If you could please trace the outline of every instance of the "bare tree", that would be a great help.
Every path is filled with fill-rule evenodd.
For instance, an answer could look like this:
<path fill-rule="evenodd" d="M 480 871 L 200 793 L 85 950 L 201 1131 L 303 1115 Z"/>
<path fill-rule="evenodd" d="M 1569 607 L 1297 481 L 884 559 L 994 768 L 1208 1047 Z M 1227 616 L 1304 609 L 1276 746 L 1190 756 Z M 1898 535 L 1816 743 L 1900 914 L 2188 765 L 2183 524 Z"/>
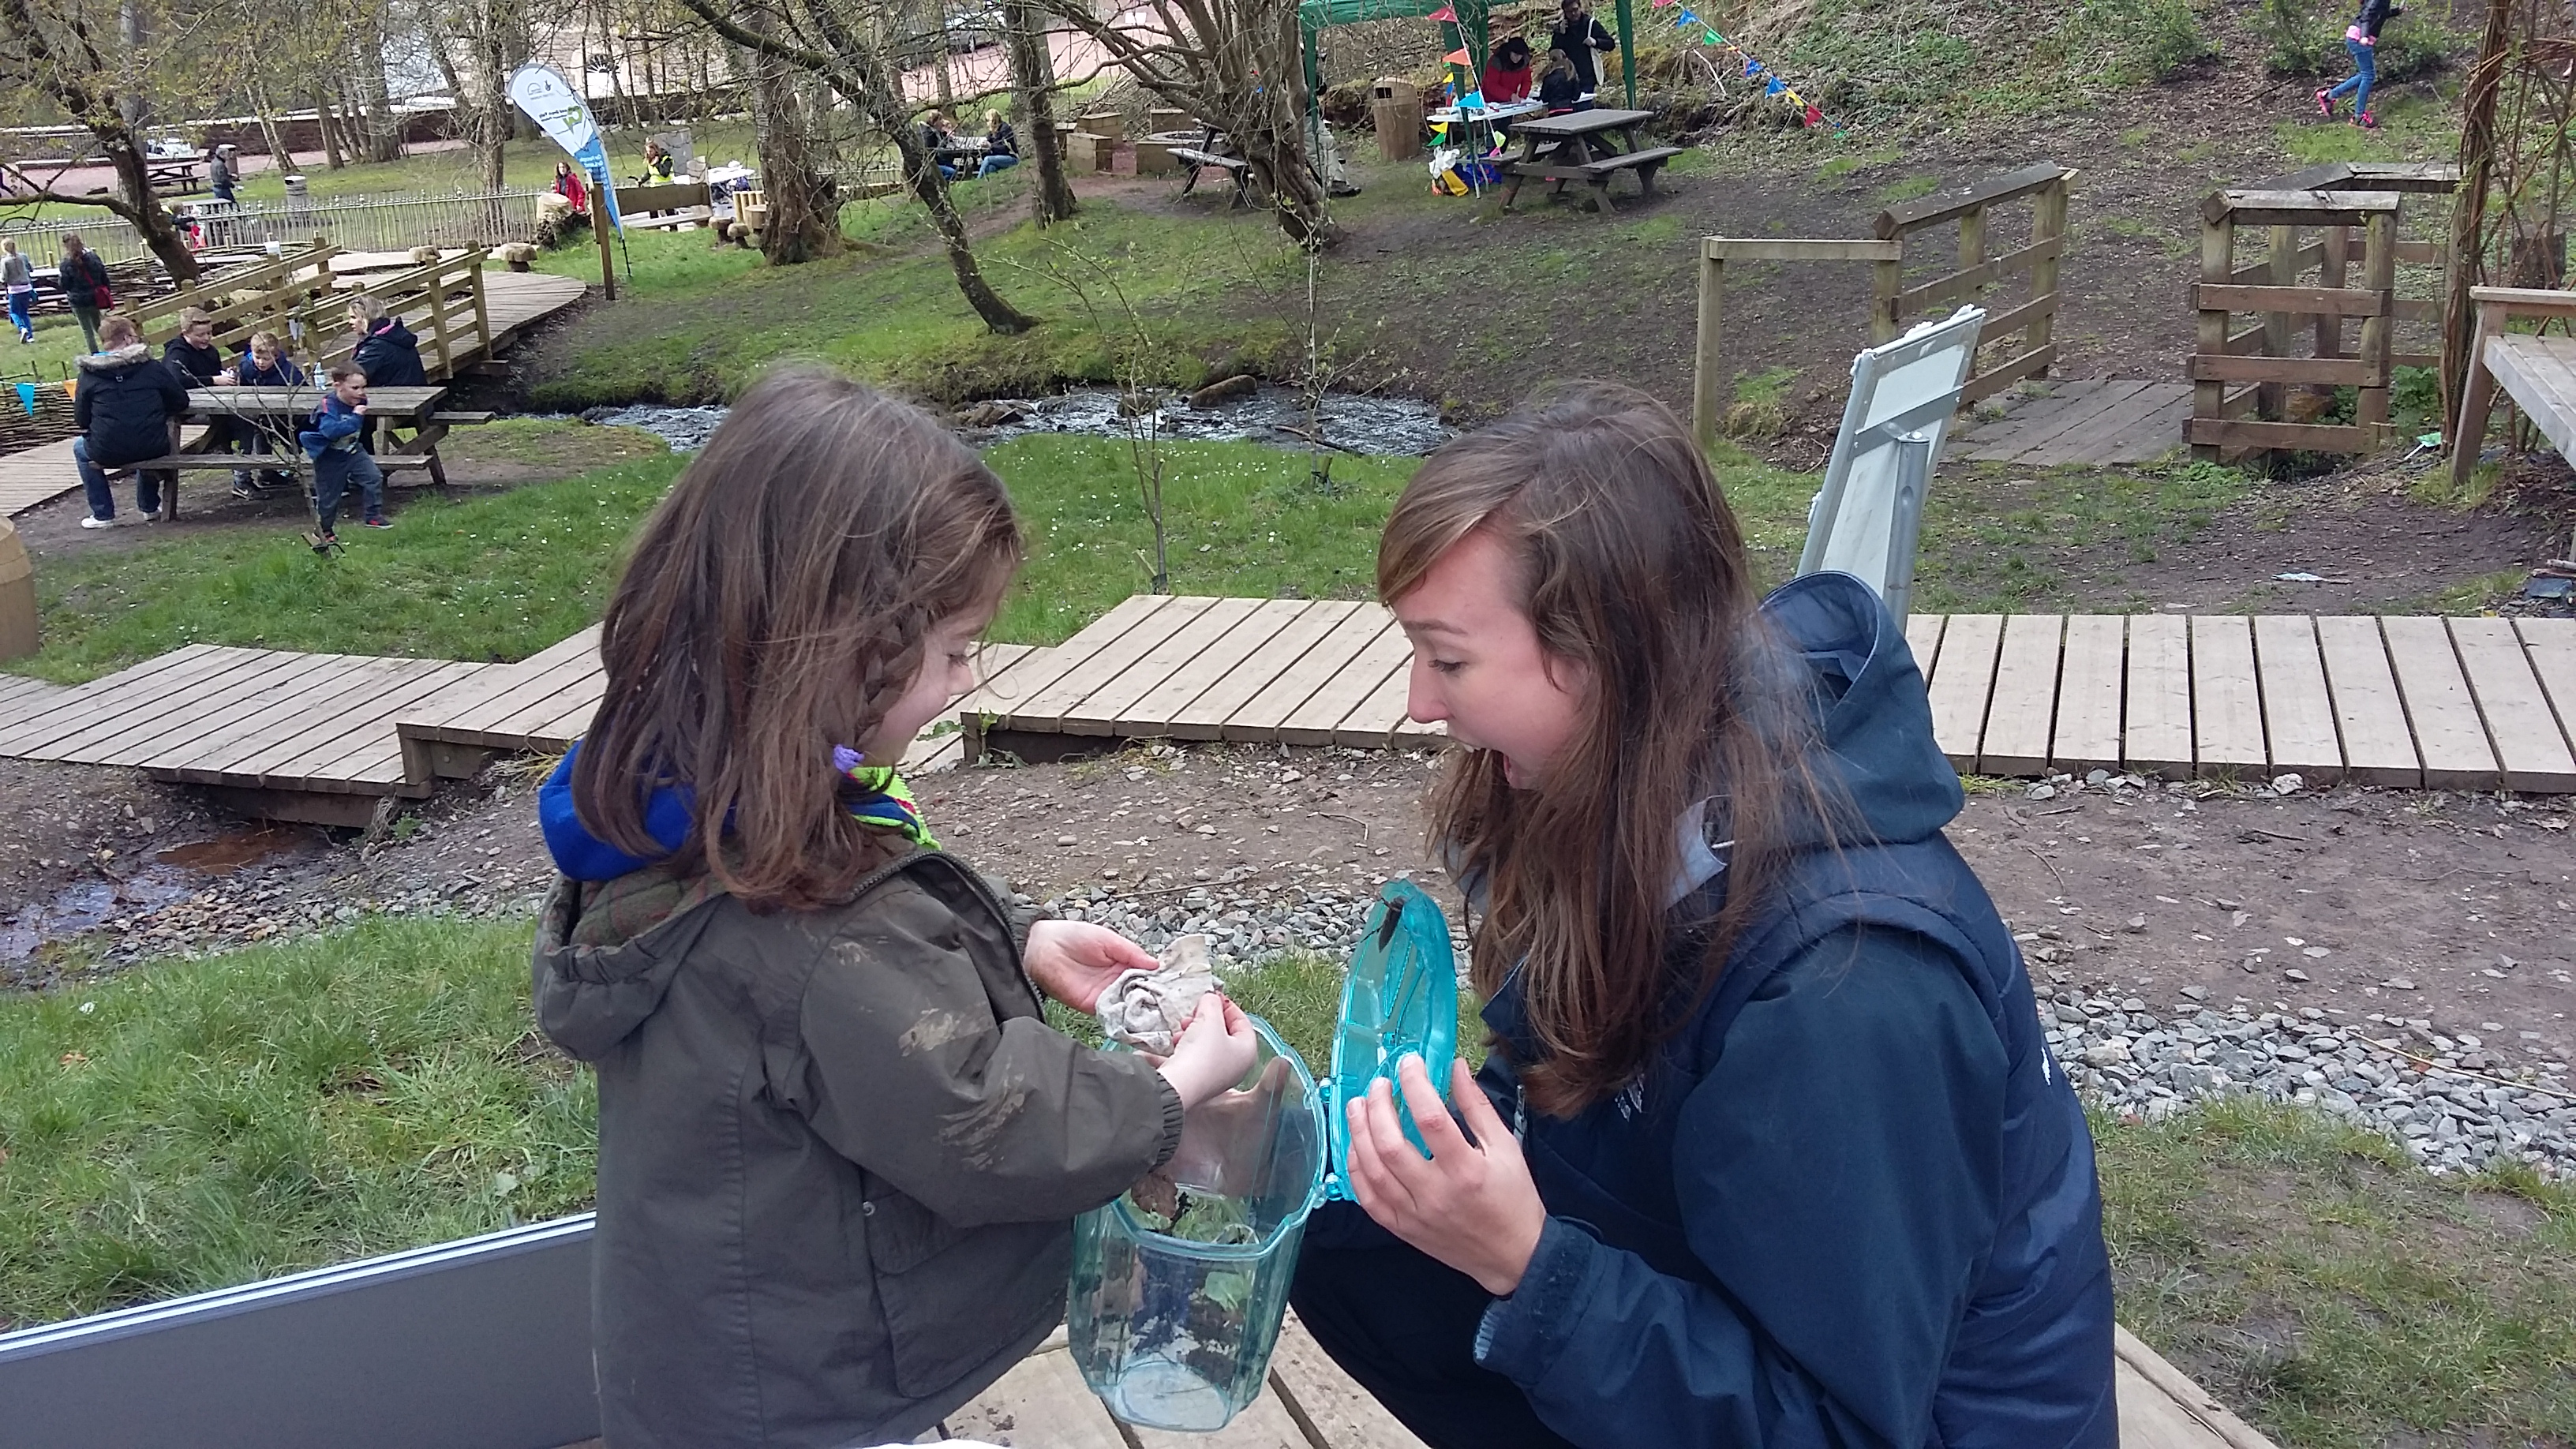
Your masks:
<path fill-rule="evenodd" d="M 797 73 L 776 54 L 735 47 L 737 65 L 749 81 L 760 161 L 760 176 L 769 211 L 760 237 L 764 257 L 773 265 L 794 264 L 838 254 L 845 244 L 837 225 L 837 189 L 818 163 L 816 127 L 797 85 Z M 743 6 L 738 12 L 746 25 L 764 36 L 774 36 L 780 27 L 766 7 Z"/>
<path fill-rule="evenodd" d="M 984 277 L 937 162 L 912 131 L 909 108 L 900 91 L 900 72 L 864 34 L 865 16 L 841 8 L 834 0 L 785 0 L 774 13 L 789 35 L 770 36 L 744 25 L 739 0 L 682 0 L 683 4 L 735 45 L 776 58 L 823 81 L 896 148 L 906 185 L 924 205 L 948 255 L 960 292 L 992 332 L 1013 335 L 1037 324 L 1001 297 Z"/>
<path fill-rule="evenodd" d="M 1005 0 L 1003 15 L 1013 81 L 1028 130 L 1027 143 L 1038 180 L 1031 196 L 1035 221 L 1042 227 L 1072 217 L 1077 204 L 1057 138 L 1054 105 L 1055 78 L 1042 16 L 1028 0 Z"/>
<path fill-rule="evenodd" d="M 1146 0 L 1154 25 L 1136 25 L 1133 11 L 1101 14 L 1086 0 L 1032 0 L 1094 40 L 1143 88 L 1225 132 L 1270 200 L 1278 223 L 1291 239 L 1307 245 L 1332 245 L 1340 233 L 1329 217 L 1325 191 L 1308 154 L 1302 36 L 1296 0 Z"/>
<path fill-rule="evenodd" d="M 171 276 L 184 284 L 196 282 L 202 271 L 151 188 L 138 126 L 148 57 L 121 50 L 124 34 L 141 34 L 133 0 L 103 14 L 81 0 L 58 0 L 39 9 L 29 0 L 0 0 L 0 103 L 0 112 L 29 117 L 54 109 L 85 130 L 108 159 L 119 183 L 115 191 L 78 195 L 60 194 L 26 170 L 18 159 L 0 160 L 0 170 L 26 198 L 100 208 L 130 223 Z"/>

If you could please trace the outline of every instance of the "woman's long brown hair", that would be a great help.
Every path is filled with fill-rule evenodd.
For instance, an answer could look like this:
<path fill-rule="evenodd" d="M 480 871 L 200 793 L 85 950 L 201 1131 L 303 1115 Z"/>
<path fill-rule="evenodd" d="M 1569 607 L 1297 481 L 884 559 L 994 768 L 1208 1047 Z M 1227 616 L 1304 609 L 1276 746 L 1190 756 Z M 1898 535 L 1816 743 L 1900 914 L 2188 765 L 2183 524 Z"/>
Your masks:
<path fill-rule="evenodd" d="M 636 856 L 661 854 L 643 822 L 653 789 L 681 785 L 694 791 L 694 829 L 675 859 L 700 858 L 730 893 L 758 908 L 808 909 L 840 898 L 884 853 L 841 807 L 832 747 L 862 742 L 923 667 L 925 637 L 934 624 L 997 602 L 1022 556 L 1022 537 L 1004 486 L 971 450 L 918 411 L 822 369 L 778 369 L 748 390 L 646 523 L 604 618 L 601 647 L 608 685 L 571 777 L 577 814 L 595 835 Z"/>
<path fill-rule="evenodd" d="M 1382 599 L 1397 601 L 1458 541 L 1481 529 L 1502 541 L 1519 568 L 1521 602 L 1548 657 L 1588 666 L 1591 684 L 1572 740 L 1545 780 L 1515 791 L 1491 750 L 1458 751 L 1433 793 L 1429 827 L 1464 879 L 1482 878 L 1486 907 L 1472 942 L 1474 986 L 1489 999 L 1516 968 L 1537 1059 L 1514 1063 L 1531 1106 L 1564 1117 L 1624 1087 L 1695 1010 L 1783 862 L 1789 812 L 1824 809 L 1804 761 L 1812 717 L 1762 619 L 1741 532 L 1690 432 L 1661 404 L 1626 387 L 1586 382 L 1552 394 L 1433 454 L 1403 491 L 1383 534 L 1376 577 Z M 1677 821 L 1692 803 L 1714 797 L 1707 824 L 1727 836 L 1724 906 L 1713 922 L 1681 922 L 1706 944 L 1677 980 L 1666 959 L 1676 925 L 1666 898 L 1680 866 Z"/>

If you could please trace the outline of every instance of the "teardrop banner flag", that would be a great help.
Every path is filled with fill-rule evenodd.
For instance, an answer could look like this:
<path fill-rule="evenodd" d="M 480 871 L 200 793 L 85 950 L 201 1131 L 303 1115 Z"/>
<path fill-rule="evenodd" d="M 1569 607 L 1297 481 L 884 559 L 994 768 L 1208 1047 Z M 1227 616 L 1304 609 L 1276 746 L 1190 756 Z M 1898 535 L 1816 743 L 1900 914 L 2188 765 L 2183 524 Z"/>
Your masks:
<path fill-rule="evenodd" d="M 603 141 L 587 105 L 558 71 L 544 65 L 528 64 L 513 72 L 506 87 L 513 102 L 545 131 L 552 140 L 588 172 L 593 192 L 605 196 L 609 219 L 622 235 L 622 225 Z"/>

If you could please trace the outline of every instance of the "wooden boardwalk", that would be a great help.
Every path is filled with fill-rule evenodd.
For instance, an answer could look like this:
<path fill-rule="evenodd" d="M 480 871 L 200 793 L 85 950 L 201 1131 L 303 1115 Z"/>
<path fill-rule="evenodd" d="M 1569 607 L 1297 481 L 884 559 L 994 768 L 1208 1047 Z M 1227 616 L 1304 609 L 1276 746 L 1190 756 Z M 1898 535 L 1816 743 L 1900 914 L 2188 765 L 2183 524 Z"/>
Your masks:
<path fill-rule="evenodd" d="M 2192 390 L 2187 384 L 2111 379 L 2047 382 L 2037 394 L 2010 399 L 2002 417 L 1962 432 L 1948 446 L 1949 456 L 1964 460 L 2022 464 L 2033 466 L 2151 463 L 2184 444 L 2183 429 L 2191 410 Z"/>
<path fill-rule="evenodd" d="M 581 298 L 585 286 L 578 279 L 542 273 L 522 273 L 485 269 L 484 284 L 492 334 L 491 352 L 496 355 L 510 347 L 527 328 Z M 0 456 L 0 516 L 15 516 L 78 489 L 80 485 L 70 454 L 70 440 L 64 439 Z M 478 354 L 458 358 L 460 366 L 485 359 Z M 193 441 L 199 429 L 192 428 L 184 441 Z M 119 485 L 129 499 L 131 483 Z"/>

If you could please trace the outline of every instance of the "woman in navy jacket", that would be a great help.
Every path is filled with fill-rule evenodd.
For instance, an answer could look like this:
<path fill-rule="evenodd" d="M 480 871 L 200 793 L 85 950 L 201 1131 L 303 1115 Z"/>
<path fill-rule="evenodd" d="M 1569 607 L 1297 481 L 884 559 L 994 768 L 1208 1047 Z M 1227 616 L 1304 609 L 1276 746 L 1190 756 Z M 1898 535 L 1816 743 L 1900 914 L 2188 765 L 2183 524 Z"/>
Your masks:
<path fill-rule="evenodd" d="M 1841 573 L 1804 576 L 1757 604 L 1741 535 L 1686 427 L 1642 394 L 1591 384 L 1443 448 L 1411 480 L 1382 539 L 1378 584 L 1414 645 L 1409 714 L 1446 723 L 1460 749 L 1434 797 L 1431 822 L 1476 910 L 1472 967 L 1492 1045 L 1484 1072 L 1435 1084 L 1413 1058 L 1398 1073 L 1430 1157 L 1407 1143 L 1387 1083 L 1352 1108 L 1350 1177 L 1364 1213 L 1319 1214 L 1298 1269 L 1294 1306 L 1333 1357 L 1431 1445 L 2115 1446 L 2111 1297 L 2090 1139 L 2079 1104 L 2047 1052 L 2020 957 L 1990 900 L 1940 832 L 1963 803 L 1901 630 L 1866 585 Z"/>

